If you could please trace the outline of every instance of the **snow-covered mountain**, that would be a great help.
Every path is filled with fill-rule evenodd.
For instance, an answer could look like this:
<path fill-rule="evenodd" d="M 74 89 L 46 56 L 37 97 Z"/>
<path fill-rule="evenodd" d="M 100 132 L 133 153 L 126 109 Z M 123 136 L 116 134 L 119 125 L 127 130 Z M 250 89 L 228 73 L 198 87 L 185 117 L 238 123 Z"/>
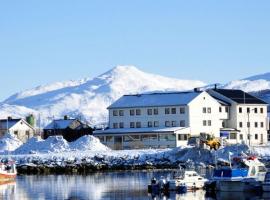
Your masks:
<path fill-rule="evenodd" d="M 5 118 L 10 115 L 14 117 L 23 117 L 31 113 L 42 120 L 40 125 L 45 126 L 53 118 L 61 118 L 65 115 L 68 115 L 72 117 L 78 117 L 91 123 L 92 124 L 102 124 L 107 122 L 107 112 L 106 108 L 114 101 L 124 94 L 133 94 L 152 91 L 170 91 L 174 90 L 181 91 L 188 90 L 207 85 L 201 81 L 191 80 L 180 80 L 147 73 L 141 71 L 135 67 L 131 66 L 117 66 L 111 70 L 95 78 L 91 79 L 87 78 L 82 80 L 76 81 L 58 82 L 24 91 L 13 95 L 0 104 L 0 117 Z"/>
<path fill-rule="evenodd" d="M 228 84 L 224 85 L 224 88 L 233 89 L 239 89 L 243 90 L 247 92 L 256 92 L 260 91 L 269 90 L 270 88 L 270 73 L 264 73 L 266 74 L 262 74 L 249 77 L 241 80 L 237 80 L 229 82 Z"/>

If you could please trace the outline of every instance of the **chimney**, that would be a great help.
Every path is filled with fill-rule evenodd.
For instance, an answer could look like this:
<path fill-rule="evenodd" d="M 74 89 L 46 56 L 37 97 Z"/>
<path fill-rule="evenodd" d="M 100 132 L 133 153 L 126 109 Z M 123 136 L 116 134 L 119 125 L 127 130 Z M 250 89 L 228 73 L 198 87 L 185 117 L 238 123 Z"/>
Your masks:
<path fill-rule="evenodd" d="M 11 116 L 7 116 L 9 117 L 7 118 L 9 121 L 13 119 L 12 118 Z"/>
<path fill-rule="evenodd" d="M 64 117 L 64 120 L 68 120 L 69 118 L 66 114 Z"/>
<path fill-rule="evenodd" d="M 200 92 L 199 88 L 194 88 L 194 92 Z"/>
<path fill-rule="evenodd" d="M 214 84 L 214 90 L 218 89 L 217 88 L 217 84 Z"/>

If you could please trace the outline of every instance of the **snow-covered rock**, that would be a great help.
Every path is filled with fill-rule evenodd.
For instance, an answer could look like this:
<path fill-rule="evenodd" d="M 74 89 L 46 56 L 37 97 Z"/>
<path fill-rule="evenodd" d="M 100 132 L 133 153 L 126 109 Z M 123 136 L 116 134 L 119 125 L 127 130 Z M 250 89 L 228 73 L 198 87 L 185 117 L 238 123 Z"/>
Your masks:
<path fill-rule="evenodd" d="M 92 150 L 93 151 L 110 151 L 110 149 L 106 146 L 101 143 L 99 139 L 93 136 L 89 135 L 86 135 L 81 137 L 75 141 L 70 143 L 70 149 L 77 151 L 79 150 L 80 151 Z"/>
<path fill-rule="evenodd" d="M 19 147 L 23 144 L 15 135 L 11 133 L 8 133 L 4 135 L 0 140 L 0 152 L 8 152 L 13 151 Z"/>
<path fill-rule="evenodd" d="M 143 72 L 133 66 L 117 66 L 111 70 L 93 79 L 85 79 L 77 81 L 71 81 L 60 83 L 59 82 L 43 86 L 41 86 L 15 94 L 4 101 L 0 107 L 0 117 L 5 118 L 13 114 L 12 110 L 19 108 L 19 116 L 23 117 L 31 113 L 35 115 L 39 119 L 39 113 L 42 120 L 41 125 L 44 126 L 52 120 L 50 117 L 61 118 L 65 115 L 68 115 L 72 117 L 78 117 L 89 122 L 94 125 L 99 124 L 107 124 L 107 107 L 118 98 L 125 94 L 133 94 L 152 91 L 168 91 L 175 90 L 180 91 L 187 90 L 206 85 L 202 81 L 190 80 L 182 80 L 160 76 Z"/>

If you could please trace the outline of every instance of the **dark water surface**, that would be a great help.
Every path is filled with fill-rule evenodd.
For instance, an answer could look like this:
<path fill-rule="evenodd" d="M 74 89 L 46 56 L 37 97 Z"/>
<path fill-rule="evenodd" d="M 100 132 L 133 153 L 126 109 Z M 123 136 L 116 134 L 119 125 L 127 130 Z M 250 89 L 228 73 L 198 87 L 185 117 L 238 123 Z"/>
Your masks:
<path fill-rule="evenodd" d="M 163 172 L 160 171 L 156 172 L 122 172 L 96 173 L 88 176 L 74 175 L 71 176 L 67 175 L 33 176 L 18 176 L 16 182 L 4 184 L 0 184 L 0 200 L 31 200 L 33 199 L 42 200 L 107 200 L 111 199 L 120 200 L 124 199 L 131 200 L 148 200 L 152 199 L 161 200 L 173 199 L 184 200 L 222 199 L 235 200 L 248 199 L 270 199 L 270 194 L 227 193 L 218 193 L 211 196 L 207 195 L 202 190 L 181 195 L 173 193 L 171 193 L 169 197 L 161 196 L 152 196 L 147 193 L 147 186 L 150 180 L 153 176 L 157 177 L 169 175 L 171 173 L 167 171 Z"/>

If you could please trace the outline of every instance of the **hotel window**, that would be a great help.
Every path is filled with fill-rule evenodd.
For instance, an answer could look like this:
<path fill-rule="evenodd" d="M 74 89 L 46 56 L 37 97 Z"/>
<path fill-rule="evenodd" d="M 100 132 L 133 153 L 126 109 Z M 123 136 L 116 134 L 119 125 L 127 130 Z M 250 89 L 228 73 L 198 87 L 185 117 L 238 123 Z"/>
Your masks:
<path fill-rule="evenodd" d="M 165 121 L 165 125 L 166 127 L 170 127 L 170 121 Z"/>
<path fill-rule="evenodd" d="M 209 106 L 207 109 L 207 113 L 211 113 L 211 108 Z"/>
<path fill-rule="evenodd" d="M 158 108 L 155 108 L 154 111 L 154 115 L 158 115 Z"/>
<path fill-rule="evenodd" d="M 185 107 L 180 107 L 180 114 L 185 114 Z"/>
<path fill-rule="evenodd" d="M 134 116 L 135 115 L 135 111 L 134 110 L 130 110 L 130 116 Z"/>
<path fill-rule="evenodd" d="M 106 136 L 106 142 L 113 142 L 113 137 L 111 136 Z"/>
<path fill-rule="evenodd" d="M 176 114 L 176 108 L 172 108 L 171 110 L 171 114 Z"/>
<path fill-rule="evenodd" d="M 141 110 L 140 109 L 136 109 L 136 115 L 141 115 Z"/>
<path fill-rule="evenodd" d="M 179 134 L 178 137 L 178 141 L 184 141 L 188 140 L 189 136 L 188 134 Z"/>
<path fill-rule="evenodd" d="M 141 128 L 141 122 L 136 122 L 136 128 Z"/>
<path fill-rule="evenodd" d="M 172 127 L 176 127 L 176 121 L 172 121 L 171 124 Z"/>
<path fill-rule="evenodd" d="M 148 115 L 152 115 L 152 109 L 147 109 L 147 113 Z"/>
<path fill-rule="evenodd" d="M 124 116 L 124 110 L 119 110 L 119 116 Z"/>
<path fill-rule="evenodd" d="M 250 109 L 251 108 L 247 107 L 247 113 L 250 113 Z"/>
<path fill-rule="evenodd" d="M 258 140 L 258 134 L 255 134 L 255 140 Z"/>
<path fill-rule="evenodd" d="M 263 108 L 260 108 L 260 112 L 263 113 Z"/>
<path fill-rule="evenodd" d="M 255 122 L 254 125 L 255 128 L 259 127 L 258 126 L 258 122 Z"/>
<path fill-rule="evenodd" d="M 258 113 L 258 109 L 256 108 L 254 108 L 254 113 Z"/>
<path fill-rule="evenodd" d="M 265 127 L 264 126 L 264 122 L 261 122 L 261 128 Z"/>
<path fill-rule="evenodd" d="M 211 126 L 211 120 L 208 120 L 208 126 Z"/>
<path fill-rule="evenodd" d="M 203 120 L 203 126 L 207 126 L 207 121 L 205 120 Z"/>
<path fill-rule="evenodd" d="M 120 122 L 119 125 L 120 128 L 124 128 L 124 123 L 122 122 Z"/>
<path fill-rule="evenodd" d="M 225 112 L 228 113 L 229 112 L 229 108 L 227 107 L 225 107 Z"/>
<path fill-rule="evenodd" d="M 242 107 L 239 107 L 239 113 L 242 113 Z"/>
<path fill-rule="evenodd" d="M 159 122 L 158 121 L 154 121 L 154 127 L 159 127 Z"/>
<path fill-rule="evenodd" d="M 221 114 L 222 110 L 222 107 L 219 107 L 219 111 Z"/>
<path fill-rule="evenodd" d="M 240 140 L 243 140 L 243 134 L 240 134 Z"/>
<path fill-rule="evenodd" d="M 203 107 L 203 113 L 206 113 L 206 109 L 207 111 L 206 107 Z"/>
<path fill-rule="evenodd" d="M 170 108 L 165 108 L 165 114 L 170 114 Z"/>
<path fill-rule="evenodd" d="M 233 140 L 237 139 L 237 137 L 236 133 L 230 133 L 230 139 L 235 139 Z"/>
<path fill-rule="evenodd" d="M 241 122 L 239 122 L 239 127 L 242 128 L 243 127 L 243 123 Z"/>
<path fill-rule="evenodd" d="M 148 127 L 153 127 L 153 125 L 152 121 L 148 121 Z"/>
<path fill-rule="evenodd" d="M 247 122 L 247 127 L 250 127 L 250 122 Z"/>
<path fill-rule="evenodd" d="M 118 116 L 118 111 L 117 110 L 113 110 L 113 116 Z"/>
<path fill-rule="evenodd" d="M 185 127 L 185 120 L 181 120 L 180 123 L 180 127 Z"/>
<path fill-rule="evenodd" d="M 135 128 L 135 122 L 130 122 L 130 128 Z"/>
<path fill-rule="evenodd" d="M 113 123 L 113 128 L 116 129 L 118 128 L 118 123 Z"/>

